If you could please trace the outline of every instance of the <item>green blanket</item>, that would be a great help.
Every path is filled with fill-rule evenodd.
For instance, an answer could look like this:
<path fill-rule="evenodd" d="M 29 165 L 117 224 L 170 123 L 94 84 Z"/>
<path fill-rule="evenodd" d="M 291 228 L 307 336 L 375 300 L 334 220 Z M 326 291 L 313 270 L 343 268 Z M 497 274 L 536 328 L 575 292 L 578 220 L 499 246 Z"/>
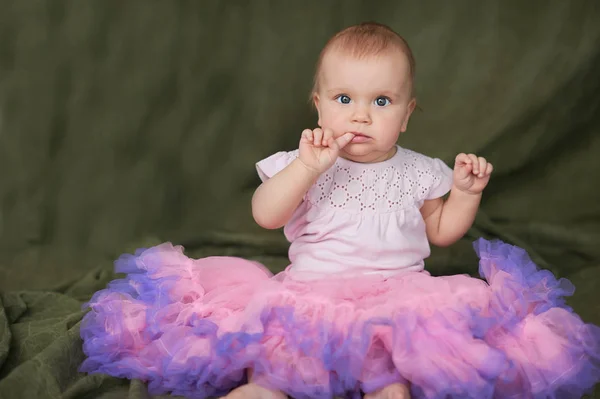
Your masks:
<path fill-rule="evenodd" d="M 478 237 L 497 237 L 525 248 L 539 265 L 573 281 L 578 289 L 570 302 L 585 320 L 600 324 L 600 189 L 600 96 L 600 8 L 592 1 L 401 2 L 397 1 L 205 1 L 146 2 L 2 0 L 0 10 L 0 398 L 148 398 L 143 384 L 76 372 L 83 358 L 79 333 L 83 302 L 112 279 L 112 260 L 121 253 L 166 240 L 185 245 L 190 256 L 231 255 L 260 260 L 276 272 L 286 266 L 287 245 L 280 231 L 264 231 L 251 220 L 250 198 L 259 181 L 253 164 L 276 151 L 296 148 L 301 130 L 315 125 L 315 116 L 306 102 L 318 51 L 333 31 L 362 20 L 376 20 L 391 25 L 410 41 L 417 59 L 417 90 L 420 106 L 399 144 L 451 163 L 458 152 L 476 152 L 494 163 L 495 171 L 474 227 L 464 239 L 448 249 L 435 248 L 426 266 L 435 274 L 478 273 L 471 241 Z"/>

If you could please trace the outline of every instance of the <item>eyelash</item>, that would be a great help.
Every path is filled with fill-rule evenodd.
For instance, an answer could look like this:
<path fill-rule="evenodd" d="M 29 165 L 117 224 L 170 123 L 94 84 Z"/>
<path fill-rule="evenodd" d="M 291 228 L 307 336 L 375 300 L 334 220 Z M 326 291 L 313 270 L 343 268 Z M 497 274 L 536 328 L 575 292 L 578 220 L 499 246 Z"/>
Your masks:
<path fill-rule="evenodd" d="M 343 97 L 346 97 L 351 100 L 349 96 L 344 94 L 341 94 L 333 98 L 341 104 L 345 105 L 349 103 L 344 103 L 339 100 Z M 390 105 L 392 102 L 390 98 L 386 96 L 380 96 L 375 99 L 375 102 L 380 99 L 383 99 L 387 101 L 387 104 L 385 105 Z M 380 106 L 382 107 L 386 106 L 384 105 L 385 106 Z"/>

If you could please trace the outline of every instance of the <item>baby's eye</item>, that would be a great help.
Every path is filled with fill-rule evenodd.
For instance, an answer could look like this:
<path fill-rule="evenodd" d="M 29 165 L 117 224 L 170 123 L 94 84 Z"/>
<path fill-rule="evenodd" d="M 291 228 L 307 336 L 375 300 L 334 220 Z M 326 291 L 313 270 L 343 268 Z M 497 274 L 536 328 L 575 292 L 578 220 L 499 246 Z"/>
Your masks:
<path fill-rule="evenodd" d="M 351 100 L 347 95 L 341 95 L 336 98 L 337 101 L 343 104 L 349 104 Z"/>
<path fill-rule="evenodd" d="M 375 100 L 375 104 L 378 106 L 383 107 L 390 104 L 391 102 L 388 97 L 380 96 Z"/>

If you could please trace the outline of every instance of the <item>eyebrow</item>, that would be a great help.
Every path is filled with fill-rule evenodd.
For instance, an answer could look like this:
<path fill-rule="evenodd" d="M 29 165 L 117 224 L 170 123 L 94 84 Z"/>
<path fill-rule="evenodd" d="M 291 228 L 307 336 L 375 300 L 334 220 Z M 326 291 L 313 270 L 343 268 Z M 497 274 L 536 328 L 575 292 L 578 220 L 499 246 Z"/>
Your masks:
<path fill-rule="evenodd" d="M 383 90 L 381 91 L 376 91 L 377 95 L 381 95 L 391 97 L 400 97 L 400 94 L 397 92 L 387 90 Z M 347 92 L 351 91 L 344 88 L 336 88 L 328 90 L 327 89 L 327 93 L 331 95 L 331 94 L 342 93 L 349 93 Z"/>

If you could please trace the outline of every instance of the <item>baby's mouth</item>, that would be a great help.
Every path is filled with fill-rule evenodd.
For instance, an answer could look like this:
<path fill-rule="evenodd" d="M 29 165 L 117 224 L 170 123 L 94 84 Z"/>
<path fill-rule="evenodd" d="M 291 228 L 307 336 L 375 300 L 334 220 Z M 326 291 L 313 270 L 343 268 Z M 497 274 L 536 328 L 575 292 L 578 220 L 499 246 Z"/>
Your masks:
<path fill-rule="evenodd" d="M 364 134 L 356 132 L 350 132 L 355 135 L 354 136 L 350 143 L 364 143 L 370 140 L 372 138 Z"/>

